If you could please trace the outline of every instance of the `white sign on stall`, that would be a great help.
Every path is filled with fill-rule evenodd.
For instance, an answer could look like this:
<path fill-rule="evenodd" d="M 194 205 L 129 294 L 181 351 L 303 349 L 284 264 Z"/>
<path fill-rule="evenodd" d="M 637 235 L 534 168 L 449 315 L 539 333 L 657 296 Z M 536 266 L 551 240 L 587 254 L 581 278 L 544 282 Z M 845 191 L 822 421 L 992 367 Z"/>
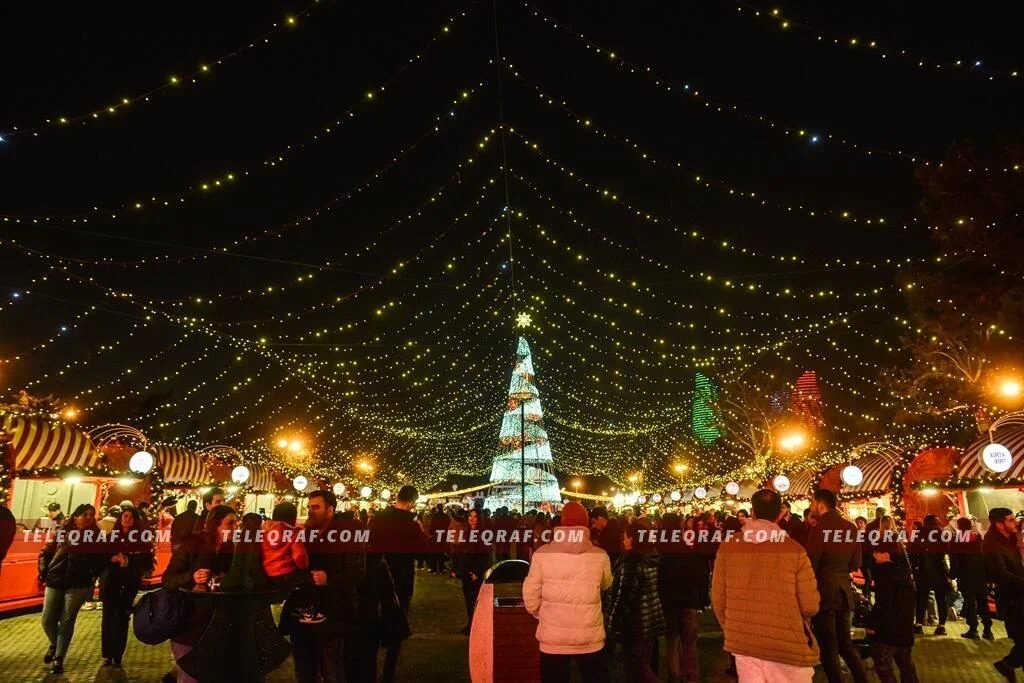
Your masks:
<path fill-rule="evenodd" d="M 1001 444 L 995 443 L 990 443 L 983 448 L 980 454 L 983 466 L 990 471 L 997 473 L 1003 473 L 1010 469 L 1012 462 L 1012 454 L 1006 447 Z"/>

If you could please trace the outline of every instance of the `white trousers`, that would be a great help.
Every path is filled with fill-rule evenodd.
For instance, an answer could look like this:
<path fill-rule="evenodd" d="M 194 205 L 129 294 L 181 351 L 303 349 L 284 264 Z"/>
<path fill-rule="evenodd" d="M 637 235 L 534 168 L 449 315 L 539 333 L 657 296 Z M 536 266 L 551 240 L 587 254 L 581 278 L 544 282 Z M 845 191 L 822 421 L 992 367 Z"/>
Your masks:
<path fill-rule="evenodd" d="M 736 665 L 739 683 L 811 683 L 814 672 L 814 667 L 803 667 L 765 660 L 743 655 L 735 655 Z"/>

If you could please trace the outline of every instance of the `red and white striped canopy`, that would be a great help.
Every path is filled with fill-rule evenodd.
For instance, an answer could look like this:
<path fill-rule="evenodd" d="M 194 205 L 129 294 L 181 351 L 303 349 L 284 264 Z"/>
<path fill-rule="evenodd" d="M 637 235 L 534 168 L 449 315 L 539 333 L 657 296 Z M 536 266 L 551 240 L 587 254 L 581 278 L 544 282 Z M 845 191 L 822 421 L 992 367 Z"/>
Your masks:
<path fill-rule="evenodd" d="M 1024 478 L 1024 425 L 1013 425 L 999 430 L 991 436 L 987 433 L 981 438 L 964 450 L 958 464 L 958 478 L 963 479 L 973 479 L 985 477 L 996 477 L 1009 480 Z M 998 474 L 987 470 L 981 462 L 980 453 L 984 447 L 993 442 L 1005 446 L 1010 452 L 1012 456 L 1011 466 L 1006 472 Z"/>
<path fill-rule="evenodd" d="M 165 483 L 186 484 L 194 485 L 212 481 L 212 477 L 206 465 L 201 456 L 182 446 L 157 444 L 150 447 L 150 451 L 155 457 L 157 464 L 161 467 Z"/>
<path fill-rule="evenodd" d="M 790 476 L 790 487 L 785 496 L 792 498 L 809 497 L 812 495 L 811 487 L 815 472 L 814 470 L 804 470 Z"/>
<path fill-rule="evenodd" d="M 37 469 L 58 469 L 68 467 L 99 467 L 102 463 L 100 453 L 86 433 L 72 426 L 61 424 L 53 424 L 38 418 L 7 416 L 4 420 L 4 428 L 11 436 L 11 448 L 14 460 L 14 470 Z"/>
<path fill-rule="evenodd" d="M 264 466 L 258 465 L 252 465 L 248 467 L 250 471 L 250 477 L 245 485 L 256 492 L 274 492 L 277 488 L 273 475 L 269 469 Z"/>
<path fill-rule="evenodd" d="M 840 493 L 866 496 L 872 494 L 877 494 L 889 491 L 891 487 L 892 472 L 893 466 L 900 461 L 900 454 L 893 450 L 885 450 L 872 453 L 852 463 L 860 468 L 863 474 L 862 482 L 856 486 L 852 486 L 842 483 Z"/>

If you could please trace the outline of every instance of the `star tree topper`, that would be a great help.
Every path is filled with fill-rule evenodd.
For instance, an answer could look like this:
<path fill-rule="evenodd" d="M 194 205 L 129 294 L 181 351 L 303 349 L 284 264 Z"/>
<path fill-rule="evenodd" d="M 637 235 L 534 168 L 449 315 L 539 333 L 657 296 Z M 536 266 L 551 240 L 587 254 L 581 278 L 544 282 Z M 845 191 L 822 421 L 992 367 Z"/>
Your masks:
<path fill-rule="evenodd" d="M 532 319 L 531 315 L 525 312 L 522 312 L 517 315 L 516 319 L 516 323 L 518 327 L 523 328 L 529 327 L 532 323 Z"/>

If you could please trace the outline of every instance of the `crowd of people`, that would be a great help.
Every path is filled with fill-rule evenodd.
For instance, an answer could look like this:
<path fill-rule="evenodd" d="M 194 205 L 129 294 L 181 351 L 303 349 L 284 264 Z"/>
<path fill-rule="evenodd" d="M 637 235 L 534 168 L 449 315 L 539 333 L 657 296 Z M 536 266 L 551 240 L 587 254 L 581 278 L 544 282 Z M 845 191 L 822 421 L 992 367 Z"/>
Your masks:
<path fill-rule="evenodd" d="M 180 513 L 162 504 L 149 521 L 145 511 L 127 501 L 98 517 L 92 505 L 79 505 L 66 519 L 58 507 L 47 514 L 59 530 L 117 531 L 115 543 L 75 544 L 55 538 L 39 556 L 39 576 L 45 587 L 42 623 L 49 645 L 43 661 L 62 673 L 78 615 L 99 587 L 103 665 L 119 667 L 127 645 L 130 613 L 144 577 L 153 571 L 153 545 L 130 533 L 152 525 L 169 528 L 173 554 L 161 580 L 166 589 L 216 588 L 232 568 L 237 529 L 262 531 L 256 566 L 264 580 L 286 596 L 279 627 L 291 640 L 297 681 L 393 681 L 403 642 L 410 634 L 408 619 L 417 570 L 459 579 L 463 590 L 468 635 L 485 573 L 497 561 L 515 558 L 531 563 L 522 589 L 526 610 L 536 617 L 543 681 L 567 681 L 574 660 L 584 682 L 609 681 L 609 659 L 620 649 L 627 681 L 658 682 L 662 648 L 669 683 L 699 681 L 698 616 L 711 608 L 724 634 L 724 648 L 730 655 L 728 673 L 742 681 L 810 681 L 819 662 L 829 683 L 843 681 L 841 659 L 855 682 L 866 681 L 865 663 L 850 636 L 854 614 L 864 615 L 872 666 L 882 682 L 918 681 L 912 655 L 915 637 L 936 622 L 933 633 L 942 636 L 948 618 L 966 620 L 965 639 L 994 639 L 988 592 L 995 585 L 999 613 L 1015 646 L 994 668 L 1011 682 L 1024 657 L 1016 642 L 1024 637 L 1024 570 L 1016 519 L 1007 508 L 992 509 L 985 537 L 972 519 L 949 520 L 960 533 L 952 543 L 938 519 L 930 515 L 903 535 L 898 521 L 879 508 L 873 520 L 843 518 L 833 491 L 819 490 L 801 516 L 773 490 L 757 491 L 749 509 L 695 511 L 686 515 L 634 507 L 616 511 L 569 502 L 557 513 L 436 507 L 416 512 L 417 490 L 406 485 L 385 510 L 342 510 L 332 491 L 313 491 L 307 498 L 308 517 L 300 528 L 295 504 L 280 501 L 269 520 L 225 503 L 225 492 L 215 487 Z M 170 638 L 175 659 L 183 658 L 201 638 L 213 615 L 199 607 L 188 612 L 188 626 Z M 366 530 L 365 539 L 342 546 L 329 532 Z M 180 668 L 166 679 L 186 683 L 195 680 Z M 377 665 L 379 649 L 385 648 L 382 672 Z"/>

